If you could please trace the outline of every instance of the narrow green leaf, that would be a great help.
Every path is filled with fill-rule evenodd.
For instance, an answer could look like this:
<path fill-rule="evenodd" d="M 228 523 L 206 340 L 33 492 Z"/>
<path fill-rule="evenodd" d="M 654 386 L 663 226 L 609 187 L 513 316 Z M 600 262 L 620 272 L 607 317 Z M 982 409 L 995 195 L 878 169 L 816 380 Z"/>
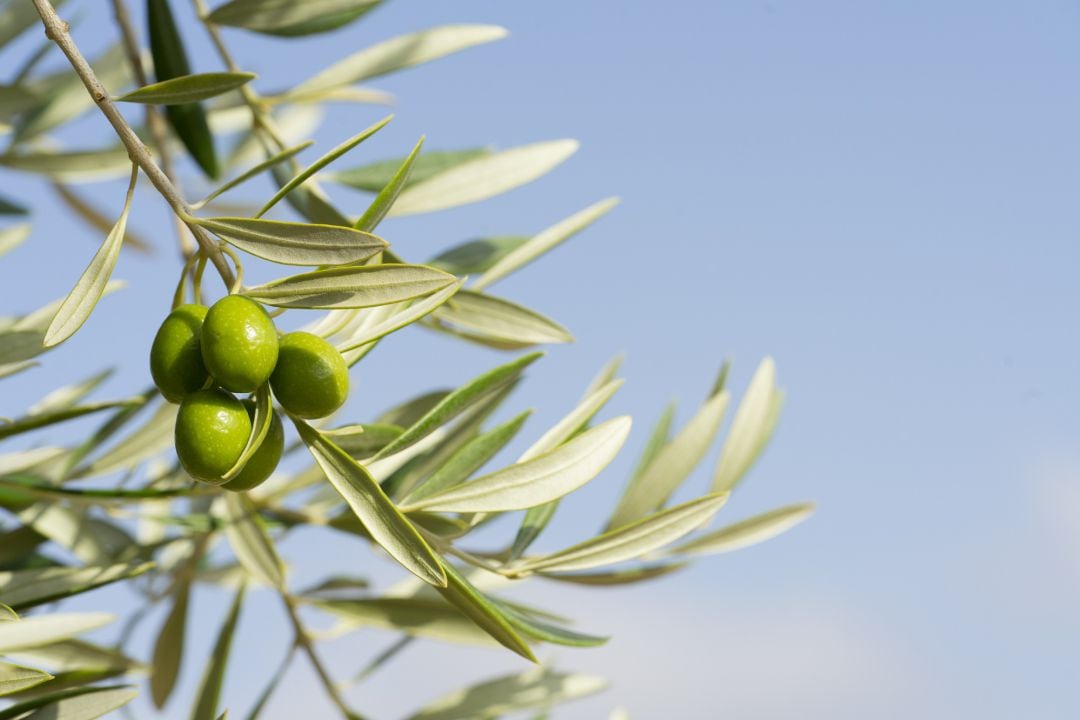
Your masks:
<path fill-rule="evenodd" d="M 579 585 L 604 587 L 611 586 L 618 586 L 651 580 L 673 573 L 687 566 L 686 561 L 676 563 L 662 563 L 631 568 L 591 573 L 573 573 L 541 572 L 540 576 L 549 580 Z"/>
<path fill-rule="evenodd" d="M 771 437 L 779 418 L 783 395 L 775 386 L 775 366 L 772 358 L 766 357 L 756 371 L 732 421 L 713 479 L 712 490 L 716 492 L 727 491 L 734 488 L 760 455 Z"/>
<path fill-rule="evenodd" d="M 125 686 L 112 687 L 84 687 L 65 690 L 36 698 L 7 708 L 0 712 L 0 720 L 8 720 L 14 718 L 21 720 L 94 720 L 127 704 L 138 695 L 138 690 Z"/>
<path fill-rule="evenodd" d="M 668 554 L 681 555 L 715 554 L 733 551 L 763 542 L 779 535 L 801 523 L 812 514 L 814 507 L 810 502 L 780 508 L 748 518 L 691 540 L 669 550 Z"/>
<path fill-rule="evenodd" d="M 100 566 L 78 567 L 54 567 L 0 572 L 0 601 L 19 612 L 48 602 L 52 602 L 77 595 L 117 581 L 137 576 L 152 568 L 154 564 L 150 562 L 133 562 Z"/>
<path fill-rule="evenodd" d="M 407 719 L 410 720 L 468 720 L 480 718 L 496 718 L 530 709 L 543 708 L 597 693 L 605 688 L 608 683 L 599 677 L 558 673 L 548 668 L 539 668 L 525 673 L 505 676 L 486 681 L 451 693 L 433 702 Z"/>
<path fill-rule="evenodd" d="M 226 536 L 241 565 L 258 581 L 272 588 L 284 589 L 284 570 L 280 559 L 260 517 L 251 503 L 243 493 L 227 492 L 215 502 L 212 513 L 222 520 Z"/>
<path fill-rule="evenodd" d="M 219 196 L 260 174 L 266 170 L 292 158 L 300 152 L 313 144 L 314 140 L 308 140 L 284 150 L 258 163 L 233 179 L 228 181 L 220 186 L 207 196 L 198 202 L 193 204 L 192 208 L 197 210 L 205 206 Z"/>
<path fill-rule="evenodd" d="M 368 79 L 431 61 L 471 47 L 503 38 L 508 32 L 500 27 L 488 25 L 447 25 L 415 33 L 399 36 L 368 47 L 338 62 L 292 89 L 288 95 L 295 98 L 338 87 L 352 85 Z"/>
<path fill-rule="evenodd" d="M 448 562 L 440 561 L 446 573 L 447 583 L 445 587 L 436 588 L 445 599 L 457 608 L 489 635 L 505 647 L 528 660 L 538 662 L 527 643 L 516 631 L 500 608 L 493 603 Z"/>
<path fill-rule="evenodd" d="M 471 240 L 451 248 L 430 259 L 427 264 L 459 276 L 483 273 L 497 263 L 500 259 L 528 241 L 529 237 L 517 236 L 499 236 Z"/>
<path fill-rule="evenodd" d="M 404 183 L 406 187 L 426 179 L 438 173 L 467 161 L 489 154 L 491 150 L 487 148 L 474 148 L 458 151 L 434 151 L 421 154 L 410 163 L 408 157 L 381 161 L 360 167 L 347 170 L 330 172 L 324 176 L 329 180 L 359 190 L 377 194 L 390 185 L 403 167 L 408 164 L 410 169 Z"/>
<path fill-rule="evenodd" d="M 652 463 L 659 452 L 669 441 L 676 410 L 676 404 L 672 401 L 664 409 L 653 428 L 643 450 L 636 466 L 631 476 L 631 482 L 636 482 L 644 472 Z"/>
<path fill-rule="evenodd" d="M 30 236 L 31 225 L 28 223 L 24 223 L 0 229 L 0 256 L 8 253 L 23 243 Z"/>
<path fill-rule="evenodd" d="M 35 686 L 52 679 L 53 675 L 40 670 L 20 666 L 0 661 L 0 696 L 10 695 Z"/>
<path fill-rule="evenodd" d="M 346 453 L 306 423 L 293 419 L 302 439 L 330 482 L 347 503 L 376 542 L 404 567 L 427 583 L 441 587 L 446 585 L 446 576 L 438 557 L 415 528 L 386 495 L 369 473 Z"/>
<path fill-rule="evenodd" d="M 274 36 L 289 37 L 302 36 L 326 32 L 337 29 L 356 20 L 377 6 L 382 0 L 306 0 L 302 4 L 291 0 L 232 0 L 217 8 L 207 18 L 214 24 L 236 27 Z"/>
<path fill-rule="evenodd" d="M 15 651 L 60 641 L 103 626 L 112 622 L 116 618 L 110 613 L 53 613 L 52 614 L 30 617 L 15 621 L 0 623 L 0 653 L 6 654 Z"/>
<path fill-rule="evenodd" d="M 35 663 L 40 662 L 51 668 L 53 672 L 69 676 L 72 672 L 89 669 L 125 672 L 137 672 L 147 669 L 142 664 L 114 649 L 101 646 L 79 639 L 70 639 L 17 652 L 18 659 L 30 658 Z M 49 689 L 57 689 L 54 684 Z"/>
<path fill-rule="evenodd" d="M 89 564 L 104 564 L 112 561 L 134 542 L 129 534 L 119 526 L 101 518 L 92 517 L 86 507 L 70 507 L 54 502 L 38 502 L 19 510 L 17 514 L 21 522 L 32 527 L 39 533 L 68 550 L 82 561 Z"/>
<path fill-rule="evenodd" d="M 234 217 L 217 217 L 197 220 L 199 224 L 232 245 L 248 253 L 276 263 L 290 265 L 337 265 L 367 260 L 388 247 L 385 241 L 373 235 L 346 227 Z"/>
<path fill-rule="evenodd" d="M 388 215 L 397 216 L 431 212 L 477 202 L 501 194 L 530 182 L 546 174 L 564 161 L 578 149 L 576 140 L 557 140 L 521 146 L 475 159 L 444 171 L 407 188 L 400 195 Z"/>
<path fill-rule="evenodd" d="M 362 425 L 350 425 L 322 431 L 325 436 L 354 458 L 361 458 L 375 453 L 394 439 L 404 431 L 400 426 L 384 423 L 371 423 Z"/>
<path fill-rule="evenodd" d="M 147 15 L 149 42 L 156 79 L 159 83 L 189 75 L 191 71 L 180 33 L 171 11 L 168 0 L 147 0 Z M 197 102 L 178 105 L 169 105 L 165 108 L 167 120 L 192 157 L 208 177 L 215 179 L 220 172 L 213 140 L 203 108 Z"/>
<path fill-rule="evenodd" d="M 40 428 L 78 418 L 105 410 L 139 404 L 140 400 L 135 400 L 104 402 L 71 407 L 64 409 L 27 416 L 5 424 L 0 424 L 0 439 L 35 430 Z"/>
<path fill-rule="evenodd" d="M 396 303 L 427 295 L 445 288 L 457 282 L 454 277 L 440 271 L 417 265 L 381 264 L 383 265 L 340 267 L 300 274 L 243 290 L 242 294 L 264 304 L 282 307 L 326 308 L 368 307 Z"/>
<path fill-rule="evenodd" d="M 255 215 L 256 219 L 263 215 L 293 190 L 300 186 L 317 172 L 348 152 L 386 126 L 392 119 L 394 115 L 389 115 L 326 153 L 283 185 L 279 190 Z"/>
<path fill-rule="evenodd" d="M 610 638 L 575 632 L 561 626 L 537 618 L 507 603 L 497 603 L 504 614 L 515 628 L 527 636 L 540 641 L 571 647 L 595 647 L 605 644 Z"/>
<path fill-rule="evenodd" d="M 189 601 L 191 585 L 189 576 L 179 575 L 172 591 L 172 605 L 159 631 L 154 645 L 149 682 L 153 704 L 159 710 L 163 708 L 175 687 L 182 663 L 185 643 Z"/>
<path fill-rule="evenodd" d="M 573 337 L 566 328 L 539 313 L 504 299 L 462 288 L 446 305 L 437 310 L 434 317 L 442 327 L 466 338 L 502 349 L 519 349 L 541 344 L 565 343 L 573 341 Z"/>
<path fill-rule="evenodd" d="M 252 420 L 252 428 L 244 448 L 234 465 L 223 476 L 226 482 L 230 480 L 240 473 L 264 441 L 273 421 L 274 414 L 270 392 L 269 384 L 265 383 L 256 390 L 254 397 L 255 405 Z"/>
<path fill-rule="evenodd" d="M 102 296 L 116 263 L 124 236 L 139 168 L 133 165 L 129 186 L 119 219 L 70 293 L 61 305 L 46 331 L 43 343 L 45 347 L 53 347 L 72 336 L 85 322 Z"/>
<path fill-rule="evenodd" d="M 609 198 L 594 204 L 535 235 L 530 240 L 501 258 L 494 265 L 475 281 L 472 290 L 480 291 L 531 262 L 589 226 L 616 206 L 619 202 L 618 198 Z"/>
<path fill-rule="evenodd" d="M 422 499 L 408 506 L 403 506 L 403 510 L 424 510 L 442 512 L 497 512 L 524 509 L 552 501 L 577 489 L 592 479 L 612 461 L 625 441 L 632 422 L 627 415 L 600 424 L 563 445 L 527 461 Z"/>
<path fill-rule="evenodd" d="M 71 185 L 57 181 L 53 181 L 52 188 L 60 200 L 71 213 L 84 222 L 95 234 L 101 233 L 106 235 L 111 232 L 115 220 L 104 212 L 93 202 L 75 190 Z M 154 247 L 128 227 L 125 232 L 123 240 L 122 250 L 129 250 L 148 255 L 154 254 Z"/>
<path fill-rule="evenodd" d="M 45 415 L 70 408 L 89 394 L 113 374 L 113 369 L 107 369 L 78 382 L 63 386 L 46 394 L 42 399 L 27 409 L 27 416 Z"/>
<path fill-rule="evenodd" d="M 549 555 L 528 559 L 513 568 L 514 572 L 533 573 L 541 571 L 560 572 L 589 569 L 635 559 L 677 540 L 693 531 L 709 520 L 727 500 L 727 493 L 705 496 L 651 515 L 643 519 L 558 552 Z"/>
<path fill-rule="evenodd" d="M 234 635 L 242 605 L 245 589 L 242 585 L 235 595 L 228 615 L 222 626 L 200 684 L 196 702 L 191 715 L 191 720 L 212 720 L 217 716 L 221 693 Z"/>
<path fill-rule="evenodd" d="M 493 457 L 515 437 L 527 418 L 531 415 L 531 411 L 525 411 L 505 423 L 477 436 L 460 448 L 425 481 L 406 496 L 402 502 L 406 505 L 458 485 L 464 481 Z"/>
<path fill-rule="evenodd" d="M 389 211 L 406 185 L 410 177 L 413 166 L 424 142 L 425 137 L 421 137 L 413 149 L 383 188 L 379 192 L 368 208 L 354 225 L 355 229 L 370 232 L 374 230 Z"/>
<path fill-rule="evenodd" d="M 497 645 L 497 641 L 454 606 L 440 599 L 409 597 L 378 597 L 352 600 L 306 600 L 311 606 L 340 618 L 349 626 L 377 628 L 450 643 L 488 646 Z"/>
<path fill-rule="evenodd" d="M 163 401 L 146 423 L 138 428 L 87 466 L 76 470 L 73 475 L 81 477 L 103 475 L 119 470 L 133 467 L 158 454 L 172 445 L 177 406 Z"/>
<path fill-rule="evenodd" d="M 609 522 L 611 528 L 620 527 L 643 517 L 664 505 L 700 462 L 707 452 L 719 430 L 729 399 L 727 392 L 722 392 L 709 398 L 695 415 L 673 439 L 662 447 L 640 476 L 633 479 L 619 501 Z"/>
<path fill-rule="evenodd" d="M 0 49 L 31 27 L 37 26 L 41 20 L 32 3 L 26 3 L 19 0 L 8 0 L 0 5 Z M 57 0 L 51 4 L 58 7 L 64 0 Z"/>
<path fill-rule="evenodd" d="M 392 313 L 382 321 L 362 326 L 337 343 L 338 350 L 344 353 L 367 345 L 389 334 L 414 323 L 437 309 L 454 296 L 461 288 L 463 282 L 459 281 L 449 285 L 443 289 L 417 301 L 412 302 L 397 312 Z"/>
<path fill-rule="evenodd" d="M 45 175 L 57 180 L 83 181 L 118 177 L 132 166 L 126 150 L 119 147 L 111 147 L 106 149 L 58 151 L 41 150 L 15 153 L 10 151 L 0 154 L 0 166 L 19 171 Z"/>
<path fill-rule="evenodd" d="M 117 101 L 160 105 L 174 105 L 199 102 L 237 89 L 256 78 L 255 74 L 247 72 L 212 72 L 199 74 L 183 75 L 141 87 L 136 90 L 116 98 Z"/>
<path fill-rule="evenodd" d="M 417 442 L 474 404 L 481 400 L 489 393 L 518 377 L 525 368 L 540 357 L 542 353 L 533 353 L 525 355 L 476 377 L 466 384 L 443 397 L 421 417 L 408 427 L 404 433 L 380 451 L 376 457 L 387 457 Z"/>

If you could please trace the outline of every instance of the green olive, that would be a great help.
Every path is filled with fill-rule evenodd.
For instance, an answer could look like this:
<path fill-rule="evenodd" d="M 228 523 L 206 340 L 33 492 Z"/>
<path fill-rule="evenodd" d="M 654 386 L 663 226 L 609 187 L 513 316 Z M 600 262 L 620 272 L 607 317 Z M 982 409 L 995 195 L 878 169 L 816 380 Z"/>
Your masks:
<path fill-rule="evenodd" d="M 271 424 L 263 441 L 255 452 L 248 460 L 239 474 L 222 485 L 224 489 L 232 491 L 242 491 L 249 490 L 261 484 L 272 474 L 282 457 L 284 446 L 284 432 L 282 423 L 278 414 L 274 412 L 271 419 Z M 243 401 L 249 415 L 253 421 L 255 405 L 253 401 Z"/>
<path fill-rule="evenodd" d="M 187 396 L 181 404 L 177 415 L 174 434 L 175 445 L 178 457 L 185 471 L 194 479 L 213 484 L 221 484 L 223 476 L 238 460 L 244 449 L 251 431 L 251 420 L 242 402 L 229 393 L 219 389 L 206 389 L 194 392 Z"/>
<path fill-rule="evenodd" d="M 189 394 L 203 387 L 208 379 L 208 373 L 202 357 L 200 345 L 200 332 L 208 309 L 201 305 L 182 305 L 171 312 L 161 325 L 154 339 L 150 353 L 150 367 L 153 380 L 162 394 L 169 402 L 179 403 Z"/>
<path fill-rule="evenodd" d="M 271 386 L 277 399 L 288 412 L 302 418 L 322 418 L 336 411 L 346 401 L 349 385 L 348 368 L 341 354 L 326 340 L 307 332 L 291 332 L 281 337 L 278 363 L 271 377 Z"/>
<path fill-rule="evenodd" d="M 273 321 L 262 307 L 250 299 L 237 295 L 229 295 L 216 302 L 209 310 L 203 323 L 200 341 L 203 359 L 208 371 L 222 387 L 234 392 L 252 392 L 267 381 L 278 359 L 278 338 Z"/>

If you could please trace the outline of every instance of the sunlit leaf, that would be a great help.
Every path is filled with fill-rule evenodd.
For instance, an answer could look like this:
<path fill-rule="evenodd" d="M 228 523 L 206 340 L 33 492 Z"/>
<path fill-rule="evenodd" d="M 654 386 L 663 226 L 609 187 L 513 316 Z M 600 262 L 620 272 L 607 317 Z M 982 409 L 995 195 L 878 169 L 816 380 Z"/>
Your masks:
<path fill-rule="evenodd" d="M 339 267 L 299 274 L 243 290 L 243 294 L 261 303 L 281 307 L 330 308 L 366 307 L 396 303 L 437 292 L 455 283 L 456 278 L 441 271 L 417 265 L 380 264 L 382 265 Z"/>
<path fill-rule="evenodd" d="M 775 366 L 773 360 L 767 357 L 760 364 L 736 412 L 726 438 L 714 476 L 712 487 L 713 492 L 727 491 L 734 488 L 757 459 L 770 439 L 778 421 L 783 400 L 783 393 L 775 387 Z"/>
<path fill-rule="evenodd" d="M 391 216 L 409 215 L 440 210 L 476 202 L 501 194 L 539 178 L 558 166 L 577 150 L 579 144 L 574 140 L 557 140 L 521 146 L 471 160 L 434 175 L 405 189 L 389 212 Z"/>
<path fill-rule="evenodd" d="M 536 663 L 537 661 L 530 648 L 513 627 L 500 608 L 493 603 L 454 567 L 449 563 L 441 561 L 447 577 L 447 586 L 436 588 L 445 599 L 456 607 L 485 632 L 501 644 L 522 657 Z"/>
<path fill-rule="evenodd" d="M 40 684 L 53 678 L 52 674 L 32 668 L 23 667 L 0 661 L 0 696 L 12 694 Z"/>
<path fill-rule="evenodd" d="M 473 720 L 479 718 L 493 718 L 530 709 L 547 707 L 597 693 L 607 686 L 603 679 L 592 676 L 559 673 L 548 668 L 538 668 L 525 673 L 505 676 L 474 685 L 454 692 L 429 704 L 425 708 L 410 716 L 408 720 Z"/>
<path fill-rule="evenodd" d="M 378 5 L 382 0 L 306 0 L 302 4 L 293 0 L 232 0 L 216 8 L 207 19 L 214 24 L 237 27 L 274 36 L 293 37 L 326 32 L 337 29 L 358 19 Z"/>
<path fill-rule="evenodd" d="M 63 640 L 103 626 L 112 622 L 116 618 L 110 613 L 52 613 L 45 615 L 24 618 L 18 621 L 0 623 L 0 653 L 7 653 L 18 650 Z"/>
<path fill-rule="evenodd" d="M 281 264 L 294 265 L 338 265 L 366 260 L 387 247 L 387 243 L 374 235 L 345 227 L 234 217 L 200 219 L 198 223 L 234 246 L 253 255 Z"/>
<path fill-rule="evenodd" d="M 605 644 L 609 638 L 576 632 L 550 622 L 535 617 L 508 603 L 499 603 L 500 608 L 514 627 L 529 637 L 544 642 L 573 647 L 593 647 Z"/>
<path fill-rule="evenodd" d="M 369 207 L 353 226 L 357 229 L 370 232 L 374 230 L 389 211 L 406 185 L 411 175 L 414 164 L 424 142 L 424 137 L 421 137 L 410 153 L 402 162 L 393 175 L 382 188 Z"/>
<path fill-rule="evenodd" d="M 121 469 L 133 467 L 158 454 L 172 445 L 177 406 L 162 402 L 152 416 L 141 426 L 84 468 L 76 470 L 75 476 L 90 476 L 103 475 Z"/>
<path fill-rule="evenodd" d="M 382 161 L 347 170 L 329 172 L 324 176 L 329 180 L 359 190 L 375 193 L 379 193 L 392 183 L 403 167 L 409 166 L 407 177 L 402 182 L 403 187 L 418 183 L 457 165 L 491 153 L 489 148 L 477 148 L 455 151 L 432 151 L 417 155 L 410 163 L 409 159 L 416 152 L 415 147 L 413 153 L 406 157 Z"/>
<path fill-rule="evenodd" d="M 345 352 L 362 347 L 419 320 L 446 303 L 450 299 L 462 288 L 460 280 L 424 298 L 412 302 L 378 322 L 358 328 L 356 332 L 347 335 L 336 344 L 339 351 Z"/>
<path fill-rule="evenodd" d="M 55 179 L 75 181 L 118 177 L 132 166 L 126 150 L 117 147 L 95 150 L 49 151 L 13 152 L 0 153 L 0 166 L 19 171 L 46 175 Z"/>
<path fill-rule="evenodd" d="M 226 535 L 233 550 L 242 565 L 258 581 L 270 587 L 279 589 L 284 587 L 284 570 L 280 559 L 261 519 L 248 499 L 241 493 L 227 492 L 215 502 L 213 513 L 222 519 Z"/>
<path fill-rule="evenodd" d="M 139 694 L 137 689 L 121 686 L 114 687 L 88 687 L 74 688 L 40 696 L 7 708 L 0 712 L 0 720 L 9 720 L 15 718 L 22 720 L 94 720 L 127 704 Z"/>
<path fill-rule="evenodd" d="M 163 708 L 175 687 L 182 663 L 187 633 L 188 607 L 191 588 L 190 577 L 179 575 L 171 592 L 172 604 L 157 635 L 153 651 L 150 680 L 151 697 L 155 706 L 159 709 Z"/>
<path fill-rule="evenodd" d="M 497 646 L 498 642 L 451 604 L 439 599 L 386 597 L 351 600 L 309 600 L 308 604 L 342 619 L 348 626 L 378 628 L 452 643 L 489 646 Z"/>
<path fill-rule="evenodd" d="M 11 251 L 23 243 L 30 236 L 31 225 L 28 223 L 24 223 L 0 229 L 0 256 L 1 256 Z"/>
<path fill-rule="evenodd" d="M 500 236 L 475 239 L 453 247 L 432 258 L 427 264 L 460 276 L 483 273 L 493 266 L 502 258 L 528 241 L 529 237 L 517 236 Z"/>
<path fill-rule="evenodd" d="M 197 701 L 191 715 L 191 720 L 214 720 L 218 715 L 218 706 L 234 635 L 240 612 L 244 595 L 243 585 L 237 592 L 225 621 L 222 626 L 208 662 L 196 696 Z"/>
<path fill-rule="evenodd" d="M 779 535 L 801 523 L 811 515 L 814 509 L 813 504 L 805 503 L 780 508 L 754 516 L 693 539 L 670 549 L 668 554 L 681 555 L 715 554 L 733 551 L 763 542 Z"/>
<path fill-rule="evenodd" d="M 114 582 L 142 574 L 155 566 L 150 562 L 133 562 L 101 566 L 77 567 L 53 567 L 0 572 L 0 602 L 20 611 L 46 603 L 77 595 Z"/>
<path fill-rule="evenodd" d="M 116 98 L 118 101 L 160 105 L 173 105 L 198 102 L 235 90 L 256 78 L 255 73 L 241 72 L 212 72 L 199 74 L 183 75 L 141 87 L 136 90 Z"/>
<path fill-rule="evenodd" d="M 648 565 L 633 568 L 587 573 L 577 572 L 573 573 L 543 572 L 538 574 L 545 579 L 572 584 L 590 586 L 618 586 L 656 579 L 677 571 L 687 566 L 687 562 L 674 562 Z"/>
<path fill-rule="evenodd" d="M 529 347 L 539 344 L 552 344 L 572 342 L 573 338 L 567 329 L 544 315 L 502 298 L 463 289 L 449 302 L 437 310 L 434 316 L 441 326 L 467 338 L 500 348 L 513 349 Z"/>

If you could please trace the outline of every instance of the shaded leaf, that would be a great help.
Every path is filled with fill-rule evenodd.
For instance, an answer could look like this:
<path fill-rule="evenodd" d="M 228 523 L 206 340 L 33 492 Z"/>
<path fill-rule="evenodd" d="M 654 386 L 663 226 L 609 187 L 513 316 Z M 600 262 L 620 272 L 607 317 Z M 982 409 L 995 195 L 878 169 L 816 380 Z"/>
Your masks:
<path fill-rule="evenodd" d="M 356 229 L 369 232 L 374 230 L 389 211 L 408 182 L 416 159 L 424 142 L 424 137 L 421 137 L 410 153 L 381 190 L 364 213 L 354 225 Z"/>
<path fill-rule="evenodd" d="M 409 160 L 416 153 L 415 149 L 408 157 L 382 161 L 352 169 L 327 173 L 326 178 L 334 182 L 359 190 L 375 193 L 379 193 L 392 183 L 403 167 L 409 167 L 407 178 L 401 182 L 404 187 L 423 181 L 438 173 L 465 162 L 492 153 L 489 148 L 477 148 L 455 151 L 434 151 L 421 154 Z M 423 139 L 417 145 L 422 145 Z"/>
<path fill-rule="evenodd" d="M 182 664 L 185 643 L 189 600 L 191 587 L 190 578 L 185 575 L 178 576 L 171 591 L 172 605 L 159 631 L 154 645 L 149 683 L 154 706 L 159 709 L 163 708 L 175 687 Z"/>
<path fill-rule="evenodd" d="M 605 644 L 609 638 L 575 632 L 561 626 L 536 618 L 517 608 L 506 603 L 499 603 L 500 608 L 513 626 L 527 636 L 540 641 L 571 647 L 593 647 Z"/>
<path fill-rule="evenodd" d="M 373 235 L 346 227 L 234 217 L 199 219 L 198 223 L 234 246 L 253 255 L 281 264 L 294 265 L 336 265 L 357 262 L 370 258 L 388 246 L 385 241 Z"/>
<path fill-rule="evenodd" d="M 132 562 L 100 566 L 78 567 L 53 567 L 0 572 L 0 601 L 14 609 L 21 611 L 46 603 L 77 595 L 116 581 L 131 578 L 146 572 L 155 565 L 151 562 Z"/>
<path fill-rule="evenodd" d="M 198 102 L 235 90 L 256 78 L 255 74 L 247 72 L 212 72 L 199 74 L 182 75 L 141 87 L 115 99 L 118 101 L 160 105 L 173 105 Z"/>
<path fill-rule="evenodd" d="M 460 276 L 482 273 L 492 267 L 503 257 L 528 241 L 529 237 L 517 236 L 500 236 L 475 239 L 448 249 L 430 260 L 426 264 Z"/>
<path fill-rule="evenodd" d="M 242 294 L 264 304 L 282 307 L 330 308 L 367 307 L 396 303 L 430 294 L 454 284 L 457 280 L 452 276 L 426 266 L 383 264 L 381 265 L 340 267 L 300 274 L 243 290 Z"/>
<path fill-rule="evenodd" d="M 127 704 L 138 695 L 138 690 L 122 686 L 115 687 L 87 687 L 70 689 L 38 697 L 0 711 L 0 720 L 8 720 L 15 717 L 21 720 L 94 720 Z"/>
<path fill-rule="evenodd" d="M 200 201 L 192 205 L 192 209 L 200 209 L 222 194 L 273 167 L 293 157 L 314 143 L 311 139 L 299 144 L 281 151 L 258 163 L 231 180 L 224 183 Z"/>
<path fill-rule="evenodd" d="M 441 561 L 447 577 L 447 586 L 436 588 L 445 599 L 456 607 L 485 632 L 501 644 L 517 654 L 533 662 L 537 660 L 528 645 L 520 636 L 510 623 L 504 613 L 449 563 Z"/>
<path fill-rule="evenodd" d="M 675 563 L 644 565 L 640 567 L 590 573 L 574 573 L 542 572 L 538 574 L 546 579 L 573 584 L 591 586 L 618 586 L 655 579 L 669 574 L 686 567 L 688 563 L 679 562 Z"/>
<path fill-rule="evenodd" d="M 286 37 L 302 36 L 335 30 L 358 19 L 378 5 L 382 0 L 306 0 L 302 4 L 293 0 L 232 0 L 216 8 L 207 19 L 216 24 L 236 27 L 270 35 Z"/>
<path fill-rule="evenodd" d="M 55 179 L 76 181 L 117 177 L 132 166 L 126 150 L 118 147 L 111 147 L 105 149 L 91 150 L 11 152 L 0 154 L 0 166 L 19 171 L 46 175 Z"/>
<path fill-rule="evenodd" d="M 488 634 L 454 606 L 440 599 L 409 597 L 380 597 L 352 600 L 307 600 L 308 604 L 338 617 L 350 626 L 376 628 L 452 643 L 488 646 L 497 645 L 497 641 Z"/>
<path fill-rule="evenodd" d="M 234 597 L 232 605 L 216 641 L 197 693 L 197 701 L 191 715 L 191 720 L 213 720 L 218 714 L 217 707 L 220 701 L 222 687 L 245 590 L 242 585 Z"/>

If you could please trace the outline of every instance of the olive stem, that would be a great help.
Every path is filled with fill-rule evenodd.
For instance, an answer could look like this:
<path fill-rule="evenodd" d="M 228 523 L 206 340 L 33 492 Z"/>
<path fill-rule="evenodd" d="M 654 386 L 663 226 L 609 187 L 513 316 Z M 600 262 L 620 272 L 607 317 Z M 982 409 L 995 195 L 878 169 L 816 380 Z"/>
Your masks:
<path fill-rule="evenodd" d="M 139 43 L 124 0 L 112 0 L 114 19 L 119 29 L 128 62 L 137 83 L 141 86 L 148 85 L 148 77 L 142 59 Z M 157 106 L 148 103 L 145 107 L 146 122 L 164 174 L 179 191 L 180 187 L 174 169 L 167 139 L 167 131 L 164 120 Z M 197 252 L 184 223 L 179 217 L 174 215 L 174 220 L 182 257 L 185 261 Z"/>
<path fill-rule="evenodd" d="M 174 213 L 186 223 L 201 249 L 214 264 L 227 287 L 233 284 L 234 275 L 214 239 L 201 227 L 190 221 L 190 208 L 176 187 L 154 161 L 149 151 L 124 118 L 93 70 L 71 37 L 68 24 L 60 18 L 49 0 L 32 0 L 44 26 L 46 37 L 55 43 L 63 53 L 102 113 L 112 126 L 121 142 L 125 147 L 132 161 L 136 163 L 170 206 Z"/>

